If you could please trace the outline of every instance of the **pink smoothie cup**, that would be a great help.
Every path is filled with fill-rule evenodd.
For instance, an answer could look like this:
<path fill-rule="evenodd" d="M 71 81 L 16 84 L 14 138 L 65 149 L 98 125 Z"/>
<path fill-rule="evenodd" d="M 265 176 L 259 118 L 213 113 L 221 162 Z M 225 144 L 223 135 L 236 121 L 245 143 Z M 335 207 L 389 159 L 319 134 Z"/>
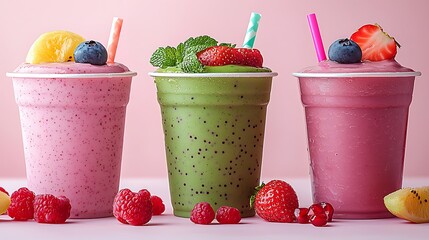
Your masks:
<path fill-rule="evenodd" d="M 72 206 L 71 213 L 71 218 L 94 218 L 112 216 L 113 199 L 118 191 L 120 175 L 126 108 L 129 98 L 132 75 L 136 76 L 135 72 L 62 74 L 40 73 L 35 72 L 31 73 L 14 72 L 6 74 L 13 79 L 13 83 L 16 101 L 19 107 L 25 159 L 28 188 L 38 194 L 53 194 L 57 196 L 62 195 L 69 198 Z"/>
<path fill-rule="evenodd" d="M 357 72 L 329 73 L 301 72 L 292 74 L 299 78 L 299 82 L 302 102 L 305 108 L 313 199 L 314 202 L 330 202 L 335 209 L 334 218 L 360 219 L 385 218 L 392 216 L 384 206 L 383 197 L 388 194 L 402 187 L 403 169 L 409 107 L 412 97 L 415 76 L 419 76 L 420 72 Z"/>

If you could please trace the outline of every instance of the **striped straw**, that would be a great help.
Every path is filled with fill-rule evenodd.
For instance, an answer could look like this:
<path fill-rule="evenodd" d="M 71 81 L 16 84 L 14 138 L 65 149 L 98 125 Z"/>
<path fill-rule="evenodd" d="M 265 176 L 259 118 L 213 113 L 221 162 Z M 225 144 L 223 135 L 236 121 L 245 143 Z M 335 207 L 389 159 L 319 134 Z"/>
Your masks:
<path fill-rule="evenodd" d="M 108 58 L 107 63 L 113 63 L 115 59 L 117 49 L 120 35 L 121 30 L 123 21 L 123 19 L 116 17 L 114 17 L 113 20 L 110 33 L 107 50 L 108 54 Z"/>
<path fill-rule="evenodd" d="M 249 22 L 243 45 L 243 48 L 253 48 L 259 24 L 260 18 L 261 20 L 261 15 L 258 13 L 252 12 L 251 15 Z"/>

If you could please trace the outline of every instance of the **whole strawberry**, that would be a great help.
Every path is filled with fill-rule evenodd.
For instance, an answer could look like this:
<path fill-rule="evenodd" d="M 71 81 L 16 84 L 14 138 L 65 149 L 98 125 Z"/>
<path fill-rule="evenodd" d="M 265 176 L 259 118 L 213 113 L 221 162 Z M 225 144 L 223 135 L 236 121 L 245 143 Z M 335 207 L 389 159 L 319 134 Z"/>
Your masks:
<path fill-rule="evenodd" d="M 295 209 L 298 208 L 298 199 L 296 194 L 293 188 L 287 183 L 281 180 L 272 180 L 266 184 L 262 184 L 260 187 L 256 187 L 258 191 L 254 199 L 253 205 L 258 215 L 265 220 L 271 222 L 293 222 L 295 218 L 294 213 Z"/>
<path fill-rule="evenodd" d="M 27 188 L 23 187 L 12 193 L 10 200 L 11 200 L 11 203 L 7 211 L 7 213 L 12 219 L 20 221 L 25 221 L 31 219 L 33 219 L 34 209 L 34 205 L 33 205 L 35 197 L 35 194 Z"/>
<path fill-rule="evenodd" d="M 64 223 L 70 216 L 71 205 L 69 199 L 64 196 L 55 197 L 54 195 L 50 194 L 42 194 L 36 196 L 34 202 L 34 218 L 36 222 L 41 223 L 51 223 L 55 224 Z"/>
<path fill-rule="evenodd" d="M 150 193 L 145 189 L 141 190 L 137 193 L 133 192 L 128 189 L 123 189 L 118 192 L 114 199 L 113 208 L 113 214 L 119 221 L 123 223 L 137 226 L 145 224 L 151 220 L 152 214 L 152 204 L 150 198 Z"/>

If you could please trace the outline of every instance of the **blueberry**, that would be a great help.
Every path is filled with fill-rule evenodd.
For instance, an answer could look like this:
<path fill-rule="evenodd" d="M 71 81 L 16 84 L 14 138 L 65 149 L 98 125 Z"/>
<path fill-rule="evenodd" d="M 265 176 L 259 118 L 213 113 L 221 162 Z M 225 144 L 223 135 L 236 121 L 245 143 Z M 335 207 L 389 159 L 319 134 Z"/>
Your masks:
<path fill-rule="evenodd" d="M 103 65 L 106 63 L 107 59 L 107 52 L 104 46 L 100 43 L 96 41 L 90 40 L 91 41 L 87 41 L 83 42 L 77 46 L 74 52 L 74 56 L 75 62 L 80 63 L 89 63 L 93 65 Z"/>
<path fill-rule="evenodd" d="M 347 39 L 340 39 L 331 44 L 328 51 L 328 55 L 330 60 L 335 61 L 339 63 L 343 63 L 347 64 L 352 63 L 357 63 L 361 62 L 362 57 L 362 53 L 361 49 L 358 44 L 357 44 L 353 41 L 346 38 Z"/>

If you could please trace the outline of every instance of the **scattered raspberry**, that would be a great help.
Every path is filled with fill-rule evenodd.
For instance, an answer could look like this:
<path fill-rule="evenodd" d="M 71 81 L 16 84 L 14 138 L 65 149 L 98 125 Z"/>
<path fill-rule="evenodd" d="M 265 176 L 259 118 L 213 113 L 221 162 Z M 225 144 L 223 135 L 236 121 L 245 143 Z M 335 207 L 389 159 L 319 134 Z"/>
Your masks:
<path fill-rule="evenodd" d="M 221 224 L 237 224 L 241 221 L 241 217 L 240 212 L 237 208 L 226 206 L 222 206 L 217 210 L 216 215 L 216 220 Z"/>
<path fill-rule="evenodd" d="M 193 222 L 197 224 L 205 224 L 205 225 L 209 224 L 213 221 L 215 217 L 215 213 L 213 209 L 209 203 L 205 202 L 200 202 L 195 205 L 191 212 L 190 220 Z"/>
<path fill-rule="evenodd" d="M 23 187 L 12 193 L 11 198 L 11 203 L 7 211 L 8 214 L 12 219 L 20 221 L 24 221 L 29 219 L 33 219 L 34 209 L 33 202 L 34 204 L 35 194 L 27 188 Z"/>
<path fill-rule="evenodd" d="M 113 205 L 113 213 L 116 218 L 121 222 L 125 224 L 130 224 L 136 226 L 146 224 L 151 219 L 152 215 L 152 204 L 150 198 L 150 193 L 146 189 L 140 190 L 137 194 L 128 189 L 121 189 L 115 197 Z"/>
<path fill-rule="evenodd" d="M 54 195 L 48 194 L 43 194 L 41 195 L 37 195 L 34 201 L 34 219 L 39 223 L 55 223 L 53 224 L 64 223 L 70 216 L 71 205 L 68 198 L 64 196 L 55 197 Z"/>
<path fill-rule="evenodd" d="M 155 195 L 154 195 L 150 197 L 150 198 L 152 205 L 152 209 L 153 215 L 161 215 L 165 210 L 165 206 L 161 198 Z"/>
<path fill-rule="evenodd" d="M 0 187 L 0 191 L 6 193 L 9 197 L 9 193 L 2 187 Z"/>

